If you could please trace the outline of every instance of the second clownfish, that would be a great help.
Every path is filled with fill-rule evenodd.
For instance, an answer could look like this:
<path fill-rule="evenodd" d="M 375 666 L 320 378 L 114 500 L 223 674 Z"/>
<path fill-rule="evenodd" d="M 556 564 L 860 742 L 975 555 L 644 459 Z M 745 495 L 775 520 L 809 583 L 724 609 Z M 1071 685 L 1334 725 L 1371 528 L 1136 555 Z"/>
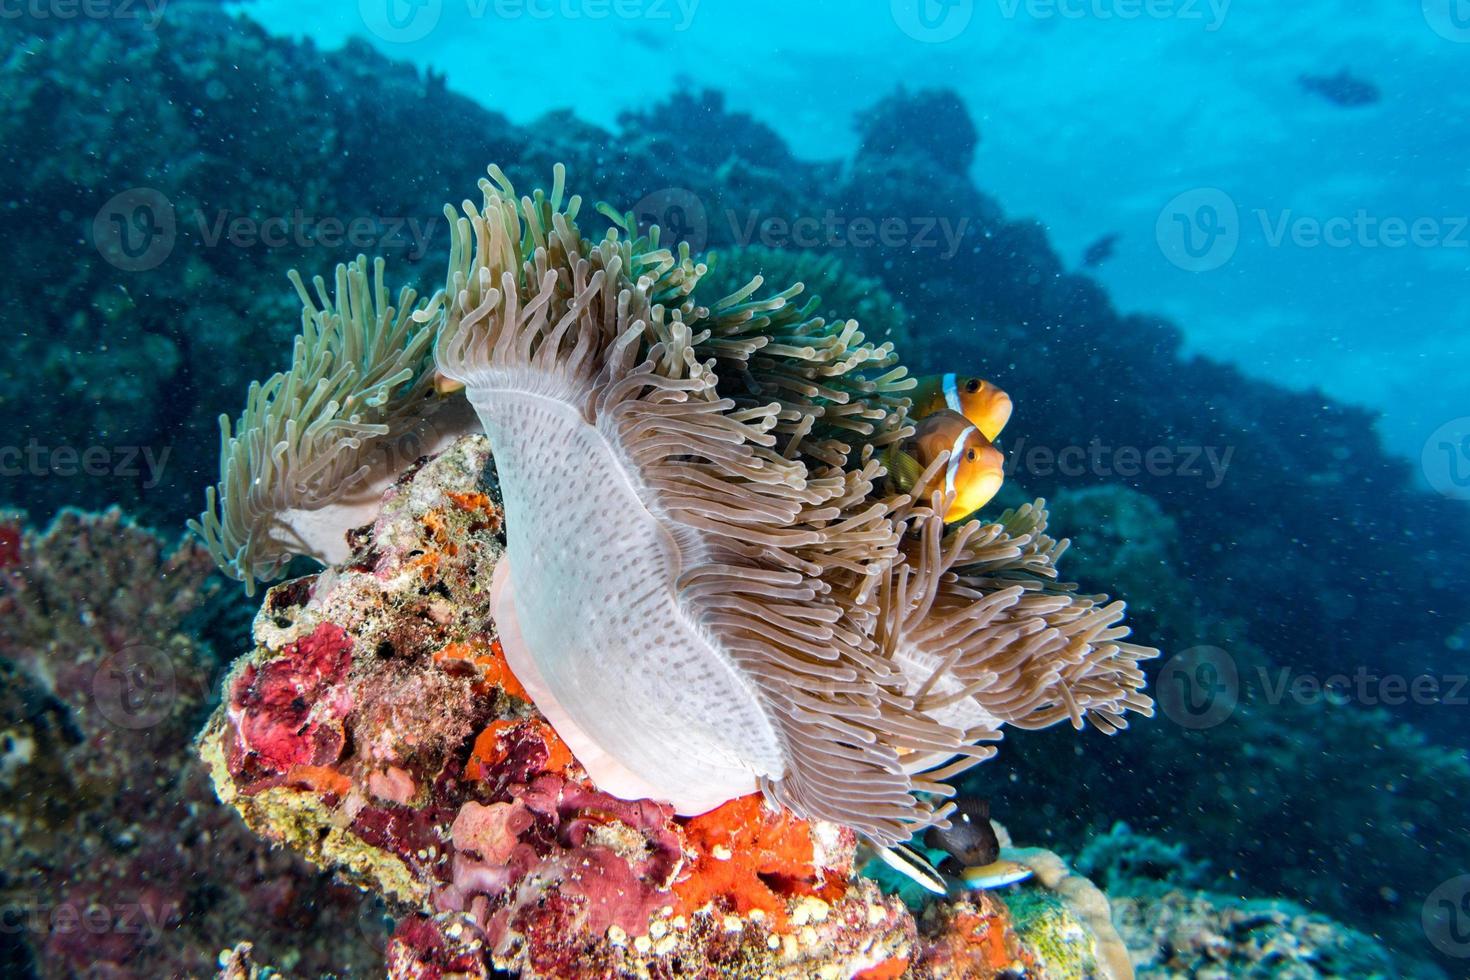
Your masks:
<path fill-rule="evenodd" d="M 987 440 L 994 441 L 1010 419 L 1013 405 L 1007 393 L 992 383 L 979 378 L 949 373 L 918 378 L 917 386 L 911 393 L 912 407 L 911 416 L 919 420 L 946 409 L 964 416 L 977 427 Z"/>
<path fill-rule="evenodd" d="M 995 496 L 1004 481 L 1004 458 L 1000 452 L 969 418 L 947 409 L 943 409 L 917 421 L 914 436 L 890 448 L 886 461 L 890 477 L 901 491 L 926 496 L 941 491 L 952 500 L 944 515 L 946 524 L 960 521 L 981 508 Z M 945 452 L 949 454 L 947 462 L 924 487 L 917 486 L 925 470 Z"/>

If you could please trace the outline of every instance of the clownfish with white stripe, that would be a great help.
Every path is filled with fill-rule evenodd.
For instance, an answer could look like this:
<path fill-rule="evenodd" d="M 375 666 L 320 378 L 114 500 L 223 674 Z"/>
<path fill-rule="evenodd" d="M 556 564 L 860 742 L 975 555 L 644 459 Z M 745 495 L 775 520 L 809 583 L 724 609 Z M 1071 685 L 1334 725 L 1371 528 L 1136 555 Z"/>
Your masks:
<path fill-rule="evenodd" d="M 992 383 L 982 379 L 949 373 L 918 378 L 918 385 L 911 394 L 913 418 L 922 419 L 945 409 L 964 416 L 979 429 L 986 439 L 993 442 L 1004 428 L 1012 414 L 1012 402 L 1007 393 Z"/>
<path fill-rule="evenodd" d="M 915 422 L 915 434 L 890 449 L 885 460 L 890 477 L 902 492 L 926 496 L 941 490 L 952 498 L 944 517 L 946 523 L 959 522 L 981 508 L 993 498 L 1003 483 L 1004 457 L 982 431 L 965 416 L 947 409 L 942 409 Z M 917 486 L 926 471 L 943 453 L 948 453 L 948 460 L 923 488 Z"/>

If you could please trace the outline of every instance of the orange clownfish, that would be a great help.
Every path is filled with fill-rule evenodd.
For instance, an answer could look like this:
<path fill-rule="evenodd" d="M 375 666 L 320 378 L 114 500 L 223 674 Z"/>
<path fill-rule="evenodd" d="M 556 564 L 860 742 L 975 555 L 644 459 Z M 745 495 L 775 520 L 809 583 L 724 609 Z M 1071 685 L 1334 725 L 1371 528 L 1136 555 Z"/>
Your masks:
<path fill-rule="evenodd" d="M 918 378 L 918 384 L 911 395 L 913 403 L 912 417 L 921 419 L 946 409 L 964 416 L 977 427 L 987 440 L 994 441 L 1010 419 L 1012 412 L 1012 402 L 1007 393 L 995 385 L 980 378 L 959 376 L 953 373 Z"/>
<path fill-rule="evenodd" d="M 466 387 L 465 383 L 448 377 L 436 368 L 433 375 L 433 386 L 435 393 L 441 396 L 447 396 L 462 390 Z"/>
<path fill-rule="evenodd" d="M 887 459 L 887 468 L 897 487 L 903 492 L 914 492 L 923 471 L 945 452 L 949 453 L 948 461 L 927 486 L 916 489 L 923 497 L 939 491 L 954 497 L 943 518 L 947 524 L 962 520 L 988 503 L 1000 489 L 1004 478 L 1004 457 L 977 426 L 964 416 L 945 408 L 916 422 L 916 432 L 907 440 L 890 448 Z"/>

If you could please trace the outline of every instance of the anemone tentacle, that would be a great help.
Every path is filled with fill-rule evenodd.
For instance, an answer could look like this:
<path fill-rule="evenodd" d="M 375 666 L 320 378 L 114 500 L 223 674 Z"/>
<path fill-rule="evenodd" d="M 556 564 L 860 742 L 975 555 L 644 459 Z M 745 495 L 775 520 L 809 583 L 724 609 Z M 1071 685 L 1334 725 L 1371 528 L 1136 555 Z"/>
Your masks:
<path fill-rule="evenodd" d="M 413 315 L 438 301 L 420 302 L 416 291 L 406 286 L 393 299 L 384 283 L 384 261 L 375 259 L 370 276 L 367 259 L 337 266 L 332 290 L 320 275 L 313 280 L 314 295 L 294 270 L 288 274 L 302 302 L 302 332 L 295 340 L 290 370 L 250 386 L 244 411 L 233 427 L 228 416 L 220 415 L 221 451 L 219 484 L 206 490 L 206 507 L 198 519 L 189 522 L 226 573 L 244 583 L 250 595 L 257 580 L 275 579 L 295 555 L 306 554 L 328 561 L 345 558 L 345 551 L 334 551 L 331 532 L 319 533 L 313 516 L 329 509 L 339 519 L 360 503 L 374 507 L 382 491 L 370 479 L 379 470 L 396 470 L 408 461 L 384 437 L 427 447 L 427 433 L 418 431 L 441 406 L 431 398 L 433 330 Z"/>
<path fill-rule="evenodd" d="M 974 521 L 948 530 L 932 515 L 943 512 L 945 502 L 936 497 L 930 508 L 911 507 L 902 516 L 915 527 L 902 564 L 895 566 L 885 591 L 885 649 L 904 669 L 918 708 L 966 730 L 966 741 L 999 739 L 1002 725 L 1035 730 L 1067 719 L 1079 730 L 1088 720 L 1108 735 L 1127 727 L 1126 712 L 1152 715 L 1152 701 L 1141 693 L 1145 681 L 1138 662 L 1157 656 L 1157 650 L 1120 641 L 1130 632 L 1121 622 L 1125 606 L 1102 597 L 1080 594 L 1072 584 L 1058 582 L 1055 562 L 1068 545 L 1047 536 L 1045 502 L 1041 500 L 1007 512 L 988 525 Z M 928 755 L 909 762 L 916 773 L 943 758 Z"/>

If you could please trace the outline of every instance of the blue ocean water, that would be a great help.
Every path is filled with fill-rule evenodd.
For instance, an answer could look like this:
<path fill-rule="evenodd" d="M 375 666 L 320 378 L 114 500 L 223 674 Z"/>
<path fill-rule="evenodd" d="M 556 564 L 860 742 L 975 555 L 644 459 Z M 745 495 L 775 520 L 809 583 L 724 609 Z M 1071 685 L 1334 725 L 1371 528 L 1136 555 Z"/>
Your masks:
<path fill-rule="evenodd" d="M 587 120 L 611 127 L 618 113 L 653 103 L 683 82 L 720 89 L 731 104 L 776 129 L 803 159 L 835 160 L 854 149 L 853 115 L 898 85 L 947 87 L 960 93 L 982 132 L 973 177 L 1012 216 L 1041 220 L 1064 259 L 1080 264 L 1089 244 L 1118 234 L 1112 258 L 1093 270 L 1121 311 L 1163 314 L 1182 326 L 1190 349 L 1295 389 L 1315 389 L 1378 412 L 1386 445 L 1417 461 L 1440 426 L 1470 411 L 1470 377 L 1461 368 L 1470 352 L 1470 174 L 1465 161 L 1470 119 L 1470 19 L 1461 0 L 1414 0 L 1369 4 L 1340 0 L 1279 4 L 1226 0 L 895 0 L 858 5 L 842 0 L 722 2 L 715 0 L 405 0 L 357 5 L 316 0 L 259 0 L 247 9 L 271 30 L 336 46 L 349 36 L 364 37 L 386 54 L 443 72 L 450 88 L 526 122 L 549 110 L 570 107 Z M 1332 76 L 1344 71 L 1375 86 L 1379 98 L 1368 106 L 1344 107 L 1302 86 L 1301 76 Z M 1195 220 L 1201 206 L 1219 209 L 1193 228 L 1208 259 L 1173 261 L 1183 244 L 1171 210 Z"/>

